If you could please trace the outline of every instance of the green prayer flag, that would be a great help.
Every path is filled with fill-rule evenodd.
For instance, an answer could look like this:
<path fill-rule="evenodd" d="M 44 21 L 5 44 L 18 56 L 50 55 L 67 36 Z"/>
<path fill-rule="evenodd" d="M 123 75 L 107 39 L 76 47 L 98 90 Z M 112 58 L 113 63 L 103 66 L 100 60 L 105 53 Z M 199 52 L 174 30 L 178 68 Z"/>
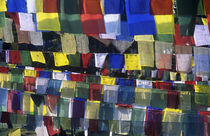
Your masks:
<path fill-rule="evenodd" d="M 80 98 L 89 99 L 89 84 L 88 83 L 78 82 L 77 81 L 76 88 L 76 97 Z"/>
<path fill-rule="evenodd" d="M 70 66 L 75 67 L 81 67 L 80 61 L 81 57 L 80 59 L 80 54 L 76 54 L 74 55 L 68 55 L 67 58 L 68 56 Z"/>
<path fill-rule="evenodd" d="M 163 42 L 174 42 L 174 38 L 173 35 L 167 34 L 160 34 L 162 35 L 158 34 L 160 35 L 155 35 L 155 40 Z"/>
<path fill-rule="evenodd" d="M 80 14 L 70 14 L 60 13 L 59 16 L 61 28 L 61 32 L 64 33 L 71 33 L 78 34 L 82 34 L 82 26 L 81 21 Z"/>
<path fill-rule="evenodd" d="M 156 89 L 152 89 L 151 102 L 151 107 L 158 108 L 163 108 L 167 107 L 167 97 L 168 91 L 166 90 Z"/>
<path fill-rule="evenodd" d="M 29 51 L 20 51 L 21 61 L 21 65 L 26 66 L 31 66 L 32 65 L 32 61 L 31 56 Z"/>
<path fill-rule="evenodd" d="M 6 24 L 5 16 L 5 12 L 0 12 L 0 27 L 4 27 Z"/>

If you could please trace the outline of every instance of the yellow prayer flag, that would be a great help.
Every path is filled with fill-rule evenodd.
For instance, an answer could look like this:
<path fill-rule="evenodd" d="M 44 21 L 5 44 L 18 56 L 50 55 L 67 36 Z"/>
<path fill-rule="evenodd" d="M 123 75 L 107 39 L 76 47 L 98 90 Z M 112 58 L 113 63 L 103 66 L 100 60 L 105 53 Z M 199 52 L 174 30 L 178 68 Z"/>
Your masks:
<path fill-rule="evenodd" d="M 62 66 L 70 65 L 69 64 L 69 60 L 67 59 L 67 55 L 63 53 L 57 52 L 53 52 L 55 64 L 55 66 L 59 66 L 57 67 Z"/>
<path fill-rule="evenodd" d="M 165 122 L 181 122 L 182 110 L 178 109 L 165 108 L 164 110 L 163 117 L 162 121 Z"/>
<path fill-rule="evenodd" d="M 21 129 L 19 128 L 16 129 L 9 132 L 8 136 L 21 136 Z"/>
<path fill-rule="evenodd" d="M 170 72 L 170 79 L 171 81 L 175 81 L 176 79 L 177 72 Z"/>
<path fill-rule="evenodd" d="M 24 94 L 23 97 L 23 106 L 22 110 L 24 114 L 30 113 L 30 95 L 28 94 Z"/>
<path fill-rule="evenodd" d="M 37 29 L 40 30 L 55 31 L 60 31 L 60 25 L 58 13 L 42 13 L 40 12 L 36 14 L 37 16 Z"/>
<path fill-rule="evenodd" d="M 16 68 L 17 64 L 8 64 L 9 69 L 14 68 Z"/>
<path fill-rule="evenodd" d="M 4 12 L 7 11 L 6 2 L 6 0 L 0 0 L 0 12 Z"/>
<path fill-rule="evenodd" d="M 135 35 L 134 38 L 135 41 L 150 41 L 154 42 L 154 38 L 153 35 Z"/>
<path fill-rule="evenodd" d="M 36 12 L 38 13 L 39 12 L 43 12 L 43 0 L 36 0 Z"/>
<path fill-rule="evenodd" d="M 44 64 L 46 63 L 43 53 L 38 51 L 30 51 L 31 57 L 33 62 L 45 63 Z"/>
<path fill-rule="evenodd" d="M 156 15 L 154 16 L 156 24 L 157 34 L 174 34 L 174 16 L 172 15 Z"/>
<path fill-rule="evenodd" d="M 140 64 L 141 66 L 154 67 L 154 45 L 153 43 L 155 42 L 151 41 L 138 41 L 138 49 L 140 57 Z"/>
<path fill-rule="evenodd" d="M 101 76 L 101 84 L 110 85 L 115 85 L 116 83 L 116 78 L 115 77 Z"/>
<path fill-rule="evenodd" d="M 87 101 L 86 105 L 85 118 L 88 119 L 98 119 L 99 114 L 100 102 L 101 101 Z"/>
<path fill-rule="evenodd" d="M 181 79 L 181 81 L 187 81 L 187 73 L 180 73 Z"/>
<path fill-rule="evenodd" d="M 201 18 L 203 23 L 203 25 L 208 25 L 208 20 L 205 18 Z"/>
<path fill-rule="evenodd" d="M 124 54 L 125 64 L 125 70 L 141 70 L 140 62 L 140 58 L 139 54 Z"/>
<path fill-rule="evenodd" d="M 194 88 L 195 88 L 195 92 L 200 93 L 209 93 L 210 95 L 210 86 L 206 85 L 195 85 Z"/>
<path fill-rule="evenodd" d="M 47 114 L 47 109 L 46 105 L 43 105 L 43 116 L 46 116 Z"/>
<path fill-rule="evenodd" d="M 34 70 L 25 69 L 24 72 L 24 76 L 35 77 L 36 77 L 37 72 L 38 71 Z"/>
<path fill-rule="evenodd" d="M 66 55 L 72 54 L 76 54 L 76 42 L 75 38 L 73 34 L 65 33 L 62 35 L 61 36 L 61 42 L 62 48 L 62 52 L 68 54 Z"/>
<path fill-rule="evenodd" d="M 33 115 L 34 113 L 34 103 L 31 97 L 30 98 L 30 114 Z"/>

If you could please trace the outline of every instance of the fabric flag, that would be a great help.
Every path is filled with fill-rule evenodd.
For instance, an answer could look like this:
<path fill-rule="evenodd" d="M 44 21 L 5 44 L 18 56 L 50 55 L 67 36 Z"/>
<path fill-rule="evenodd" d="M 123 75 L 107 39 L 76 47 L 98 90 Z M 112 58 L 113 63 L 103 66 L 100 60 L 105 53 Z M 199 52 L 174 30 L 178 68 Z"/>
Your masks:
<path fill-rule="evenodd" d="M 82 29 L 84 34 L 95 34 L 106 33 L 105 30 L 104 18 L 103 15 L 99 14 L 81 14 Z"/>
<path fill-rule="evenodd" d="M 83 69 L 84 68 L 88 68 L 90 62 L 93 55 L 92 53 L 88 53 L 86 54 L 81 54 L 82 58 Z"/>
<path fill-rule="evenodd" d="M 102 14 L 100 3 L 100 1 L 96 0 L 83 0 L 83 10 L 85 14 Z"/>
<path fill-rule="evenodd" d="M 151 89 L 141 88 L 135 88 L 135 105 L 144 106 L 150 106 L 151 94 Z"/>
<path fill-rule="evenodd" d="M 9 18 L 6 18 L 6 23 L 5 27 L 2 28 L 3 36 L 3 41 L 6 43 L 13 43 L 14 42 L 14 38 L 13 34 L 12 27 L 13 20 Z"/>
<path fill-rule="evenodd" d="M 124 62 L 123 56 L 124 58 L 123 54 L 109 54 L 110 64 L 110 68 L 115 69 L 119 69 L 123 68 Z"/>
<path fill-rule="evenodd" d="M 100 106 L 100 102 L 92 101 L 87 101 L 86 103 L 85 118 L 88 119 L 98 119 Z"/>
<path fill-rule="evenodd" d="M 23 89 L 26 91 L 35 92 L 35 88 L 36 78 L 34 77 L 24 77 L 24 82 Z"/>
<path fill-rule="evenodd" d="M 50 79 L 48 83 L 47 94 L 54 95 L 55 96 L 59 96 L 60 95 L 59 91 L 61 87 L 62 80 L 60 80 Z"/>
<path fill-rule="evenodd" d="M 128 41 L 132 42 L 133 40 L 133 36 L 130 36 L 129 31 L 129 26 L 127 21 L 125 21 L 121 20 L 121 25 L 120 23 L 121 29 L 121 34 L 116 37 L 118 39 L 114 41 L 116 41 L 119 40 L 125 42 L 123 41 Z M 121 51 L 122 54 L 124 51 L 119 50 Z"/>
<path fill-rule="evenodd" d="M 25 0 L 7 0 L 7 11 L 10 12 L 22 12 L 26 13 L 27 11 Z"/>
<path fill-rule="evenodd" d="M 59 8 L 60 4 L 60 1 L 58 0 L 43 0 L 43 12 L 46 13 L 56 13 L 60 12 L 59 10 L 60 6 Z"/>
<path fill-rule="evenodd" d="M 4 12 L 7 11 L 6 2 L 5 0 L 0 0 L 0 12 Z"/>
<path fill-rule="evenodd" d="M 103 98 L 104 96 L 104 102 L 113 103 L 117 103 L 118 93 L 119 86 L 117 85 L 104 85 L 104 91 L 103 89 L 104 94 Z"/>
<path fill-rule="evenodd" d="M 62 117 L 68 117 L 69 113 L 69 109 L 70 99 L 68 99 L 60 98 L 58 104 L 59 102 L 59 107 L 58 105 L 59 109 L 59 115 L 57 116 Z"/>
<path fill-rule="evenodd" d="M 20 26 L 16 24 L 16 29 L 18 38 L 18 42 L 19 44 L 24 43 L 29 44 L 29 40 L 28 33 L 27 31 L 22 31 L 20 30 Z"/>
<path fill-rule="evenodd" d="M 106 56 L 109 54 L 105 53 L 97 53 L 93 54 L 95 55 L 95 67 L 102 68 L 103 68 L 104 63 L 106 59 Z"/>
<path fill-rule="evenodd" d="M 192 71 L 192 47 L 190 46 L 175 46 L 176 60 L 176 70 L 180 72 L 185 72 L 187 73 Z"/>
<path fill-rule="evenodd" d="M 145 134 L 148 135 L 161 135 L 162 128 L 162 124 L 161 126 L 163 111 L 160 109 L 158 109 L 148 108 L 146 113 L 145 126 Z"/>
<path fill-rule="evenodd" d="M 36 13 L 36 0 L 26 0 L 27 5 L 27 9 L 28 13 Z"/>
<path fill-rule="evenodd" d="M 62 81 L 61 88 L 61 97 L 70 98 L 74 98 L 75 96 L 76 82 L 74 81 Z"/>
<path fill-rule="evenodd" d="M 7 106 L 8 96 L 8 90 L 3 88 L 0 88 L 0 97 L 1 97 L 0 101 L 0 105 L 3 106 Z"/>
<path fill-rule="evenodd" d="M 42 32 L 31 32 L 30 30 L 29 35 L 29 39 L 30 43 L 36 46 L 42 46 L 43 45 L 43 41 Z"/>
<path fill-rule="evenodd" d="M 153 89 L 152 88 L 151 101 L 151 107 L 158 108 L 163 108 L 167 107 L 167 97 L 168 91 L 167 90 Z"/>
<path fill-rule="evenodd" d="M 209 45 L 210 45 L 210 37 L 208 25 L 195 25 L 194 37 L 195 43 L 196 46 Z"/>
<path fill-rule="evenodd" d="M 55 66 L 57 66 L 57 67 L 69 65 L 69 60 L 67 59 L 67 55 L 65 53 L 53 52 L 55 62 Z"/>
<path fill-rule="evenodd" d="M 147 42 L 145 41 L 150 42 L 154 42 L 154 38 L 153 35 L 135 35 L 134 38 L 135 41 L 144 41 Z"/>
<path fill-rule="evenodd" d="M 90 89 L 90 95 L 89 99 L 92 101 L 101 101 L 101 96 L 103 85 L 99 84 L 90 83 L 90 87 L 89 85 Z"/>
<path fill-rule="evenodd" d="M 61 0 L 61 12 L 63 12 L 67 14 L 79 14 L 80 12 L 79 5 L 79 1 L 75 0 Z"/>
<path fill-rule="evenodd" d="M 140 64 L 141 66 L 154 67 L 154 46 L 153 42 L 145 41 L 138 41 L 138 49 L 140 57 Z"/>
<path fill-rule="evenodd" d="M 55 31 L 60 31 L 60 25 L 58 13 L 43 13 L 39 12 L 36 14 L 37 22 L 37 29 L 40 30 Z M 50 24 L 52 25 L 49 25 Z"/>
<path fill-rule="evenodd" d="M 68 75 L 69 77 L 68 73 L 60 72 L 53 72 L 52 75 L 52 79 L 62 80 L 66 80 L 64 81 L 68 80 Z"/>
<path fill-rule="evenodd" d="M 5 27 L 6 25 L 6 21 L 5 12 L 0 12 L 0 28 L 1 30 L 2 28 L 1 27 Z M 2 40 L 2 29 L 1 32 L 0 31 L 1 35 L 0 33 L 0 37 Z"/>
<path fill-rule="evenodd" d="M 45 94 L 48 86 L 48 83 L 49 79 L 47 78 L 37 77 L 36 80 L 36 94 Z"/>
<path fill-rule="evenodd" d="M 81 54 L 77 53 L 73 55 L 73 54 L 67 56 L 69 61 L 69 65 L 73 67 L 80 67 L 81 65 L 81 60 L 80 62 Z"/>
<path fill-rule="evenodd" d="M 107 14 L 105 15 L 104 16 L 104 20 L 106 32 L 106 34 L 119 35 L 120 35 L 120 23 L 121 25 L 120 20 L 121 22 L 120 18 L 120 14 Z"/>
<path fill-rule="evenodd" d="M 165 1 L 159 0 L 151 0 L 150 2 L 151 10 L 151 14 L 156 15 L 166 15 L 173 14 L 173 4 L 172 0 L 163 0 Z"/>
<path fill-rule="evenodd" d="M 123 66 L 124 65 L 123 54 L 109 54 L 110 64 L 110 68 L 117 69 L 121 69 Z"/>
<path fill-rule="evenodd" d="M 132 111 L 132 117 L 131 119 L 132 123 L 131 121 L 132 125 L 131 130 L 133 135 L 142 135 L 146 134 L 144 132 L 144 126 L 145 122 L 144 124 L 146 112 L 146 107 L 135 106 Z"/>
<path fill-rule="evenodd" d="M 210 63 L 209 59 L 208 55 L 209 56 L 210 49 L 209 48 L 195 47 L 194 48 L 194 57 L 195 69 L 195 73 L 198 75 L 208 75 L 209 73 L 209 68 L 210 70 L 209 63 Z"/>
<path fill-rule="evenodd" d="M 172 90 L 168 90 L 167 103 L 167 107 L 170 108 L 178 109 L 179 103 L 180 105 L 179 98 L 179 92 L 177 91 Z"/>
<path fill-rule="evenodd" d="M 44 63 L 45 65 L 46 62 L 44 56 L 42 52 L 32 51 L 30 51 L 32 61 L 35 62 Z"/>
<path fill-rule="evenodd" d="M 154 18 L 151 14 L 150 16 L 150 0 L 129 0 L 127 1 L 126 2 L 126 10 L 128 22 L 129 30 L 129 34 L 132 35 L 143 35 L 152 34 L 156 34 L 156 31 Z M 139 26 L 143 26 L 144 27 L 139 27 Z"/>
<path fill-rule="evenodd" d="M 24 76 L 32 77 L 36 77 L 37 75 L 37 71 L 35 70 L 25 69 L 24 72 Z"/>
<path fill-rule="evenodd" d="M 203 3 L 204 1 L 204 5 L 206 13 L 206 14 L 210 14 L 210 1 L 208 0 L 204 0 Z"/>
<path fill-rule="evenodd" d="M 156 67 L 159 69 L 171 69 L 172 67 L 172 61 L 173 47 L 173 43 L 161 42 L 156 41 L 155 43 L 156 59 Z"/>
<path fill-rule="evenodd" d="M 141 70 L 140 62 L 140 58 L 139 54 L 124 54 L 125 64 L 125 70 Z"/>
<path fill-rule="evenodd" d="M 122 86 L 134 86 L 134 80 L 132 79 L 118 78 L 116 80 L 116 84 Z"/>
<path fill-rule="evenodd" d="M 77 52 L 87 54 L 85 53 L 89 53 L 89 40 L 87 36 L 83 34 L 79 35 L 75 35 L 76 44 L 77 48 Z"/>
<path fill-rule="evenodd" d="M 10 50 L 12 51 L 9 51 L 9 63 L 12 64 L 20 64 L 21 63 L 20 52 L 18 51 L 13 50 L 14 51 Z"/>
<path fill-rule="evenodd" d="M 62 48 L 62 52 L 68 54 L 66 55 L 72 54 L 76 54 L 76 43 L 74 35 L 66 33 L 65 32 L 62 36 L 61 34 L 61 42 Z"/>
<path fill-rule="evenodd" d="M 181 125 L 183 116 L 182 115 L 182 110 L 178 109 L 174 109 L 166 108 L 162 111 L 165 111 L 163 112 L 162 127 L 162 133 L 168 135 L 181 135 Z"/>
<path fill-rule="evenodd" d="M 99 118 L 101 120 L 113 120 L 113 118 L 115 106 L 113 103 L 100 103 Z"/>
<path fill-rule="evenodd" d="M 141 88 L 152 88 L 152 81 L 146 80 L 138 80 L 137 78 L 136 83 L 136 87 Z"/>
<path fill-rule="evenodd" d="M 101 84 L 108 85 L 115 85 L 116 83 L 116 78 L 115 77 L 101 76 Z"/>
<path fill-rule="evenodd" d="M 33 21 L 33 15 L 32 14 L 24 13 L 18 13 L 19 16 L 20 28 L 21 31 L 35 31 L 35 25 Z"/>
<path fill-rule="evenodd" d="M 124 8 L 124 4 L 122 0 L 114 0 L 116 1 L 110 0 L 105 0 L 104 3 L 104 10 L 105 14 L 118 14 L 122 13 Z"/>
<path fill-rule="evenodd" d="M 193 2 L 192 2 L 189 0 L 177 0 L 177 1 L 176 3 L 178 16 L 183 16 L 196 15 L 197 10 L 198 0 L 196 0 Z"/>
<path fill-rule="evenodd" d="M 195 17 L 193 16 L 179 16 L 178 19 L 180 30 L 181 37 L 182 36 L 193 36 L 194 32 L 195 24 Z"/>
<path fill-rule="evenodd" d="M 194 40 L 192 36 L 181 36 L 180 31 L 179 24 L 175 24 L 175 36 L 174 34 L 175 45 L 194 45 Z"/>
<path fill-rule="evenodd" d="M 82 32 L 82 27 L 80 14 L 70 14 L 60 13 L 59 16 L 60 24 L 61 28 L 61 32 L 65 33 L 69 33 L 82 34 L 83 30 Z M 69 7 L 71 5 L 67 5 L 69 9 Z M 69 0 L 65 0 L 67 1 Z"/>
<path fill-rule="evenodd" d="M 126 104 L 130 105 L 134 103 L 135 92 L 135 88 L 134 87 L 126 86 L 120 86 L 119 88 L 118 95 L 118 99 L 117 103 L 120 104 Z"/>
<path fill-rule="evenodd" d="M 157 34 L 174 34 L 174 16 L 172 15 L 156 15 L 154 16 L 156 24 Z"/>
<path fill-rule="evenodd" d="M 130 121 L 131 120 L 132 110 L 131 108 L 127 107 L 120 106 L 116 106 L 114 113 L 114 120 L 125 121 Z"/>
<path fill-rule="evenodd" d="M 81 82 L 77 82 L 76 85 L 76 92 L 75 97 L 86 99 L 89 99 L 90 92 L 89 89 L 89 84 L 87 83 Z"/>
<path fill-rule="evenodd" d="M 36 8 L 36 12 L 38 13 L 39 12 L 43 12 L 43 0 L 36 0 L 36 6 L 35 4 Z"/>
<path fill-rule="evenodd" d="M 86 84 L 87 83 L 91 83 L 100 84 L 101 82 L 101 77 L 99 76 L 91 75 L 87 75 L 85 79 Z"/>

